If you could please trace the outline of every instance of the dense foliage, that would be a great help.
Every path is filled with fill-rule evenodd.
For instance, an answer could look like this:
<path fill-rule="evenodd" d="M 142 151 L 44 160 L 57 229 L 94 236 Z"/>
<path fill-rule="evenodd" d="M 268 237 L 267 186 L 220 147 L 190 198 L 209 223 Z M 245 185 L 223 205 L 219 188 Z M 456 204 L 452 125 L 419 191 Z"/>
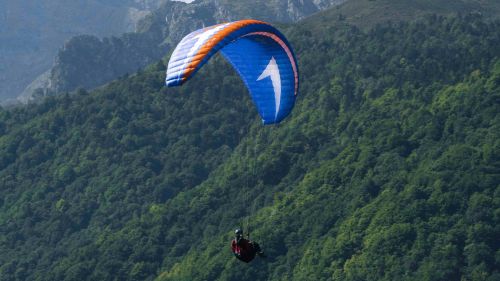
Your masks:
<path fill-rule="evenodd" d="M 210 64 L 183 88 L 172 90 L 163 88 L 164 65 L 160 62 L 133 76 L 125 77 L 91 93 L 81 90 L 75 94 L 49 98 L 41 104 L 13 110 L 0 110 L 0 280 L 496 280 L 500 279 L 500 48 L 500 22 L 487 23 L 477 16 L 445 18 L 435 16 L 413 23 L 380 25 L 366 33 L 332 20 L 319 24 L 312 18 L 288 29 L 287 34 L 298 55 L 302 75 L 300 97 L 292 115 L 280 126 L 262 128 L 240 80 L 220 58 Z M 247 220 L 254 238 L 261 243 L 270 257 L 246 266 L 230 256 L 228 245 L 232 229 L 238 225 L 247 226 Z"/>

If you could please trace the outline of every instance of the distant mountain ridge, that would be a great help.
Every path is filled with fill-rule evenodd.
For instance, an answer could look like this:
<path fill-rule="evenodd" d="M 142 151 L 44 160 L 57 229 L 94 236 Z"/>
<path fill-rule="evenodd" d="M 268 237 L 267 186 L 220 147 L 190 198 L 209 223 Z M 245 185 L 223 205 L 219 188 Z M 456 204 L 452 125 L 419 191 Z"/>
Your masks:
<path fill-rule="evenodd" d="M 236 0 L 200 0 L 188 4 L 180 2 L 166 2 L 152 14 L 138 24 L 138 32 L 125 34 L 119 37 L 99 39 L 86 36 L 73 38 L 67 42 L 57 55 L 53 66 L 50 71 L 44 74 L 25 89 L 19 98 L 23 103 L 40 96 L 55 94 L 66 91 L 72 91 L 79 87 L 93 88 L 125 74 L 134 72 L 138 69 L 164 56 L 183 36 L 196 29 L 217 23 L 245 18 L 255 18 L 267 21 L 288 23 L 296 21 L 317 12 L 342 3 L 347 0 L 260 0 L 256 1 Z"/>

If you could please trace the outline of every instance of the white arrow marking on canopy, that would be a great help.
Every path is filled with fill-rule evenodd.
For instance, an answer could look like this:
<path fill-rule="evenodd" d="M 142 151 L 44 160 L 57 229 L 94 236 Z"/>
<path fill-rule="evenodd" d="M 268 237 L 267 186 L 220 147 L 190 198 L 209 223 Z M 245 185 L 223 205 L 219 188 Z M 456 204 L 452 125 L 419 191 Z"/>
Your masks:
<path fill-rule="evenodd" d="M 281 79 L 280 75 L 279 68 L 274 57 L 272 57 L 269 63 L 257 80 L 258 81 L 259 81 L 265 78 L 270 77 L 271 79 L 274 91 L 275 101 L 275 117 L 276 119 L 279 111 L 281 98 Z"/>

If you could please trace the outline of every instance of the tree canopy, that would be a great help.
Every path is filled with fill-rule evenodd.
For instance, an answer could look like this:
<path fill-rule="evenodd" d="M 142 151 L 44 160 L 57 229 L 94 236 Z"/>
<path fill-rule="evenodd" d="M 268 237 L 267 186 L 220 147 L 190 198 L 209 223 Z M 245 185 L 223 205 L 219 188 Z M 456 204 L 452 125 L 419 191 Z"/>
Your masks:
<path fill-rule="evenodd" d="M 500 276 L 500 51 L 500 22 L 486 22 L 478 15 L 448 17 L 432 16 L 412 23 L 385 23 L 365 32 L 336 20 L 290 26 L 284 29 L 298 56 L 302 80 L 297 104 L 291 116 L 280 126 L 262 127 L 242 82 L 223 58 L 216 58 L 182 88 L 172 90 L 164 88 L 164 61 L 90 92 L 81 89 L 72 94 L 46 98 L 42 103 L 14 109 L 0 109 L 0 280 L 415 280 L 498 280 Z M 247 267 L 232 257 L 228 247 L 232 231 L 248 219 L 254 237 L 270 256 L 265 261 L 257 260 Z"/>

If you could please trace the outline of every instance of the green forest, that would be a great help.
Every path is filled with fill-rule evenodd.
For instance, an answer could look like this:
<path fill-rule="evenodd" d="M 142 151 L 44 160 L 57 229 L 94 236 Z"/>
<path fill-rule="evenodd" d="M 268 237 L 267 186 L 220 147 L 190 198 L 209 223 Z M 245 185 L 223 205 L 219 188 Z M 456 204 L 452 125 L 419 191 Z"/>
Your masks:
<path fill-rule="evenodd" d="M 280 26 L 297 54 L 301 76 L 299 95 L 291 116 L 277 126 L 263 126 L 240 78 L 222 57 L 216 57 L 183 87 L 172 89 L 164 87 L 165 67 L 168 58 L 92 91 L 82 89 L 18 108 L 0 109 L 0 280 L 183 280 L 187 281 L 302 280 L 455 280 L 459 281 L 500 280 L 500 22 L 487 20 L 478 15 L 428 16 L 412 22 L 379 24 L 366 31 L 350 25 L 336 15 L 322 14 L 321 24 L 313 17 L 292 25 Z M 269 257 L 245 265 L 234 258 L 229 247 L 235 227 L 250 228 L 252 238 L 259 242 Z"/>

